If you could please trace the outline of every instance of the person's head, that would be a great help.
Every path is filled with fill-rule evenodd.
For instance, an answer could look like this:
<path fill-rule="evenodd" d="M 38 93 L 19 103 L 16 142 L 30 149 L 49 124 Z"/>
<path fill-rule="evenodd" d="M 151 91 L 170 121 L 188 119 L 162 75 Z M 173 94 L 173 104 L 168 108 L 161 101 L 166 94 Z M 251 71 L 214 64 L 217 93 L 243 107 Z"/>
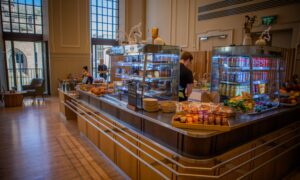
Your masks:
<path fill-rule="evenodd" d="M 104 64 L 104 59 L 100 59 L 100 63 L 101 65 Z"/>
<path fill-rule="evenodd" d="M 88 71 L 88 66 L 83 66 L 83 68 L 81 68 L 85 71 Z"/>
<path fill-rule="evenodd" d="M 191 53 L 186 51 L 184 51 L 181 56 L 181 60 L 182 62 L 185 66 L 189 66 L 191 63 L 193 59 L 193 57 Z"/>

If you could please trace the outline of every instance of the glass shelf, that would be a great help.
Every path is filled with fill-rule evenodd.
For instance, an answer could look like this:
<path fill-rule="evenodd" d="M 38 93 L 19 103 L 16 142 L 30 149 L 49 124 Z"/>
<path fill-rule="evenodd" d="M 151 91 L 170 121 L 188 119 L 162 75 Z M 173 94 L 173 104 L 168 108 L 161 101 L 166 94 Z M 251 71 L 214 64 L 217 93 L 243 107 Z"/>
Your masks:
<path fill-rule="evenodd" d="M 238 95 L 242 92 L 248 92 L 255 98 L 266 97 L 270 97 L 274 98 L 274 92 L 279 91 L 280 82 L 282 82 L 284 67 L 282 66 L 283 62 L 281 55 L 281 48 L 252 46 L 231 46 L 229 47 L 215 47 L 213 50 L 211 73 L 211 87 L 212 91 L 218 91 L 222 97 L 230 98 Z"/>
<path fill-rule="evenodd" d="M 138 87 L 142 89 L 142 96 L 153 97 L 160 99 L 178 100 L 179 72 L 179 55 L 180 51 L 179 47 L 175 46 L 169 46 L 142 44 L 138 44 L 136 45 L 128 45 L 122 46 L 112 47 L 109 53 L 110 53 L 111 64 L 113 64 L 112 69 L 110 74 L 114 77 L 111 77 L 112 81 L 122 81 L 124 87 L 126 86 L 126 83 L 132 80 L 136 83 Z M 123 92 L 121 93 L 126 94 L 126 88 L 118 88 Z"/>

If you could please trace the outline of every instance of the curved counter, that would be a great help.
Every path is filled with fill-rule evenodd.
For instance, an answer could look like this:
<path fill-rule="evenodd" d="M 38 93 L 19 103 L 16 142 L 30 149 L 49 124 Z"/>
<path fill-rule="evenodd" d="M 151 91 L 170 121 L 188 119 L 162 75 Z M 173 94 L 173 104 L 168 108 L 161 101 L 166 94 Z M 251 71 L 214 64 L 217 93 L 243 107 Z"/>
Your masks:
<path fill-rule="evenodd" d="M 172 114 L 156 113 L 149 113 L 142 111 L 133 111 L 127 108 L 125 104 L 109 97 L 97 97 L 92 94 L 78 90 L 79 95 L 59 90 L 60 102 L 60 110 L 67 120 L 76 120 L 82 135 L 86 137 L 114 163 L 132 179 L 146 180 L 159 179 L 235 179 L 239 178 L 262 179 L 280 179 L 292 168 L 298 163 L 300 144 L 300 124 L 298 114 L 300 107 L 280 108 L 276 110 L 253 116 L 240 116 L 230 121 L 232 129 L 226 132 L 203 130 L 192 130 L 175 128 L 171 124 Z"/>
<path fill-rule="evenodd" d="M 118 121 L 148 137 L 160 144 L 187 158 L 200 159 L 207 159 L 221 154 L 231 149 L 271 132 L 281 128 L 300 119 L 297 114 L 300 110 L 300 105 L 292 108 L 279 108 L 275 110 L 256 115 L 244 115 L 236 116 L 235 119 L 230 120 L 230 124 L 231 130 L 226 132 L 207 130 L 197 130 L 181 129 L 171 126 L 171 119 L 174 114 L 157 112 L 158 113 L 149 113 L 142 110 L 134 111 L 127 108 L 125 104 L 108 96 L 98 97 L 90 93 L 79 90 L 78 89 L 79 95 L 78 101 L 92 107 L 97 111 L 114 120 Z"/>

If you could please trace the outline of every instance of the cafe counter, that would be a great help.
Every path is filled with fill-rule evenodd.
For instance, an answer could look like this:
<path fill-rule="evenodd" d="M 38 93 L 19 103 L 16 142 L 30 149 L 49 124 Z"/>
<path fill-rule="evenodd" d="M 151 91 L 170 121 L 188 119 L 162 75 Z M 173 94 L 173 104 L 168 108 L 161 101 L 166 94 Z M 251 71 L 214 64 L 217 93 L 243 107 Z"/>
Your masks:
<path fill-rule="evenodd" d="M 298 113 L 300 112 L 300 106 L 288 108 L 279 108 L 275 110 L 255 115 L 239 115 L 230 121 L 230 131 L 180 129 L 172 126 L 172 113 L 149 113 L 142 110 L 135 111 L 128 109 L 126 104 L 108 96 L 98 97 L 92 94 L 78 89 L 76 93 L 66 92 L 59 90 L 60 98 L 60 110 L 66 117 L 66 119 L 77 120 L 79 130 L 122 170 L 132 179 L 149 179 L 153 178 L 172 179 L 192 178 L 201 179 L 217 179 L 243 177 L 262 177 L 265 171 L 273 171 L 275 166 L 271 164 L 276 162 L 285 155 L 289 155 L 285 162 L 276 167 L 284 167 L 284 169 L 275 173 L 273 177 L 280 177 L 296 164 L 295 158 L 299 157 L 298 153 L 300 140 L 299 136 L 300 126 Z M 266 164 L 266 160 L 272 160 Z M 127 168 L 128 163 L 131 165 Z M 278 157 L 279 153 L 283 153 Z"/>

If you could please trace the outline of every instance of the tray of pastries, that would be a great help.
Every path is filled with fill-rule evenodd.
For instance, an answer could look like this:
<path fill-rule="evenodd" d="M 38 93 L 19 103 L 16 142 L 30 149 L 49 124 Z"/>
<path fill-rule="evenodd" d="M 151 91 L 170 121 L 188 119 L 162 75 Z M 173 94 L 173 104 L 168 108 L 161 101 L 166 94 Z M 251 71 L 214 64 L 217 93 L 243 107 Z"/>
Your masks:
<path fill-rule="evenodd" d="M 223 106 L 221 104 L 207 103 L 191 103 L 193 104 L 187 103 L 178 103 L 181 104 L 177 108 L 176 114 L 173 116 L 172 120 L 172 124 L 174 127 L 190 129 L 202 129 L 209 130 L 228 131 L 231 129 L 229 124 L 229 120 L 235 116 L 235 114 L 233 110 L 229 107 Z"/>

